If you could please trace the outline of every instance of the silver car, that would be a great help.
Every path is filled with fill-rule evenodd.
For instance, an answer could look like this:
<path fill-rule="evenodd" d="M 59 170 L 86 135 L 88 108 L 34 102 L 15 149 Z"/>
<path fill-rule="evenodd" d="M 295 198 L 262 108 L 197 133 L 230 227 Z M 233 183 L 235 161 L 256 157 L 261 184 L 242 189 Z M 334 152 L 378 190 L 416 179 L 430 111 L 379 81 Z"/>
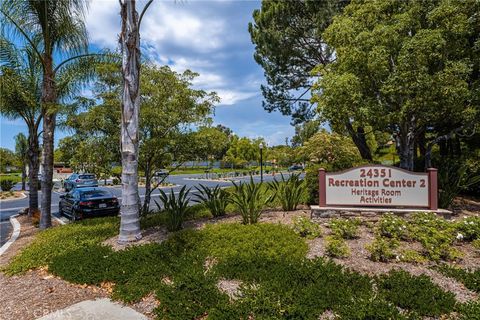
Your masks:
<path fill-rule="evenodd" d="M 64 188 L 66 192 L 76 188 L 87 187 L 98 187 L 98 182 L 94 174 L 85 173 L 81 174 L 80 174 L 75 173 L 70 176 L 64 181 Z"/>

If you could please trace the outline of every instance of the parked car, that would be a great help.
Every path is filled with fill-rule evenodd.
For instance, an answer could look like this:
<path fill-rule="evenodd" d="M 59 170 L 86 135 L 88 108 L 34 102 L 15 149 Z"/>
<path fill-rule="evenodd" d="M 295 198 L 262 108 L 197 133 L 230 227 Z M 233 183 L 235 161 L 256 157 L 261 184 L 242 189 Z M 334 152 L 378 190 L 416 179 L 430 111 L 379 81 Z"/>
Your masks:
<path fill-rule="evenodd" d="M 81 174 L 75 173 L 71 175 L 64 181 L 64 188 L 66 192 L 67 192 L 75 188 L 86 187 L 98 187 L 98 182 L 94 174 L 86 173 Z"/>
<path fill-rule="evenodd" d="M 162 178 L 168 176 L 169 174 L 170 173 L 166 170 L 164 169 L 160 169 L 162 170 L 157 171 L 154 173 L 154 177 L 158 177 Z"/>
<path fill-rule="evenodd" d="M 82 188 L 76 188 L 65 194 L 60 196 L 59 209 L 59 213 L 68 217 L 73 221 L 89 217 L 112 215 L 118 215 L 119 213 L 120 207 L 118 199 L 110 191 L 98 188 L 86 187 Z"/>
<path fill-rule="evenodd" d="M 303 170 L 304 169 L 303 166 L 299 165 L 293 165 L 289 167 L 288 170 L 290 172 L 299 170 Z"/>

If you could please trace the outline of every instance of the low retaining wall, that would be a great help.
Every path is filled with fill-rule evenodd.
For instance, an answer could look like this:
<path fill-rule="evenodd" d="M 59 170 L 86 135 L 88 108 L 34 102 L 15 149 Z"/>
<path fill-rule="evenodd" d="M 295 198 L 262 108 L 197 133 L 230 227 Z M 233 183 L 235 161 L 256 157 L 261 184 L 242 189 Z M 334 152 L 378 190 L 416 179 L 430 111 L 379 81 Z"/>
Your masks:
<path fill-rule="evenodd" d="M 386 213 L 393 213 L 402 216 L 407 216 L 413 213 L 420 212 L 432 212 L 444 217 L 444 218 L 449 219 L 452 217 L 452 212 L 448 210 L 442 209 L 433 210 L 423 209 L 409 209 L 387 208 L 361 208 L 339 207 L 322 207 L 314 205 L 310 207 L 311 209 L 311 218 L 314 219 L 328 218 L 353 217 L 373 217 L 380 216 Z"/>

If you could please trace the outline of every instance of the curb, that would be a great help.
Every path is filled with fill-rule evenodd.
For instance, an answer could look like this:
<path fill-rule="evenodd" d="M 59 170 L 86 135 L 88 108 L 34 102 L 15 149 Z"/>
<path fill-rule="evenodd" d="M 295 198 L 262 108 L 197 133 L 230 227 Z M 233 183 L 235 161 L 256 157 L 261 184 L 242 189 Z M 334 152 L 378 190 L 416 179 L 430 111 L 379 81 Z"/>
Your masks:
<path fill-rule="evenodd" d="M 0 248 L 0 257 L 10 246 L 10 245 L 14 243 L 20 234 L 20 230 L 21 228 L 20 224 L 16 218 L 19 215 L 17 214 L 15 215 L 10 217 L 10 223 L 11 223 L 13 227 L 13 231 L 12 235 L 8 241 L 1 247 Z"/>

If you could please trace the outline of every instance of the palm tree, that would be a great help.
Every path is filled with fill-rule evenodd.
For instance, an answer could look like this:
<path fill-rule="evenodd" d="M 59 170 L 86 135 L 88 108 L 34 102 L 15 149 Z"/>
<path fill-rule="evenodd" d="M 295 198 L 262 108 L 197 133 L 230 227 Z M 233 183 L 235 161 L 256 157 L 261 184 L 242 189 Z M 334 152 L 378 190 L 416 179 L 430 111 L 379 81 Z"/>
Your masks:
<path fill-rule="evenodd" d="M 27 137 L 22 133 L 20 133 L 15 136 L 15 152 L 21 164 L 22 170 L 22 176 L 21 178 L 22 186 L 21 190 L 25 190 L 26 178 L 26 168 L 28 160 L 28 142 Z"/>
<path fill-rule="evenodd" d="M 71 83 L 60 84 L 57 79 L 62 72 L 67 80 L 69 74 L 74 74 L 78 67 L 75 63 L 83 58 L 90 58 L 92 54 L 88 54 L 88 41 L 84 18 L 87 7 L 87 1 L 81 0 L 3 0 L 0 9 L 2 16 L 2 24 L 17 36 L 16 40 L 29 45 L 38 57 L 42 67 L 41 102 L 41 111 L 43 118 L 43 145 L 42 168 L 43 174 L 41 184 L 42 190 L 40 228 L 44 229 L 51 226 L 51 197 L 53 172 L 54 136 L 57 114 L 59 109 L 58 100 L 60 90 L 72 89 Z M 92 76 L 92 72 L 84 72 L 86 82 Z M 62 57 L 62 61 L 55 63 L 54 57 Z M 77 85 L 83 81 L 76 81 Z"/>
<path fill-rule="evenodd" d="M 153 0 L 148 1 L 139 17 L 136 8 L 136 0 L 120 0 L 121 11 L 120 12 L 122 23 L 120 37 L 120 42 L 122 53 L 122 65 L 123 89 L 121 106 L 122 110 L 121 129 L 122 182 L 122 195 L 121 218 L 120 232 L 118 240 L 121 243 L 135 241 L 141 238 L 140 224 L 139 220 L 140 212 L 140 199 L 138 191 L 138 184 L 139 130 L 138 123 L 140 103 L 140 34 L 139 29 L 143 15 Z"/>
<path fill-rule="evenodd" d="M 3 38 L 0 38 L 0 62 L 2 66 L 0 70 L 0 84 L 2 95 L 2 99 L 0 99 L 0 113 L 4 116 L 10 119 L 23 119 L 28 129 L 28 150 L 27 150 L 29 185 L 29 216 L 38 211 L 39 207 L 38 198 L 38 177 L 40 153 L 39 136 L 39 129 L 42 119 L 40 102 L 41 92 L 41 80 L 42 72 L 41 65 L 36 54 L 28 48 L 21 50 L 17 49 L 14 45 Z"/>

